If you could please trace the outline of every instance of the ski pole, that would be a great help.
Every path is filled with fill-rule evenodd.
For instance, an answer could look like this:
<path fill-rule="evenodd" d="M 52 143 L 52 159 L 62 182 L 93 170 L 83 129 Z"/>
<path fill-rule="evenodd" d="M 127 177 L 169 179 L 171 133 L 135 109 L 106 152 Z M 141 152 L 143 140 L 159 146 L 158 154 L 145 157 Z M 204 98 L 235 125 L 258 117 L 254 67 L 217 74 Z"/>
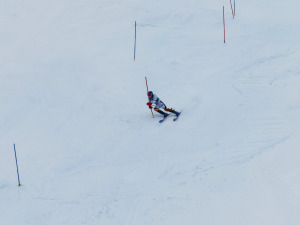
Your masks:
<path fill-rule="evenodd" d="M 148 100 L 150 103 L 150 99 L 148 95 L 148 90 L 147 77 L 145 76 L 146 83 L 147 91 Z M 151 112 L 154 119 L 154 115 L 151 107 Z"/>
<path fill-rule="evenodd" d="M 14 149 L 15 155 L 16 165 L 17 169 L 18 181 L 19 186 L 21 186 L 19 175 L 18 166 L 17 158 L 15 145 L 14 143 Z"/>

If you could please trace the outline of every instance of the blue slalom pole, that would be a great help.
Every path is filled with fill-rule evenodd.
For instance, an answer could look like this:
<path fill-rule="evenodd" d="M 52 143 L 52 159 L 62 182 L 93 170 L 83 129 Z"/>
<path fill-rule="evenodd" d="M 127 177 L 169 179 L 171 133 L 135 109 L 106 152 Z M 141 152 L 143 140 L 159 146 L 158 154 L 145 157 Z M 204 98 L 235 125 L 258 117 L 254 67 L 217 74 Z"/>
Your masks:
<path fill-rule="evenodd" d="M 235 15 L 235 0 L 234 1 L 234 17 Z"/>
<path fill-rule="evenodd" d="M 136 20 L 135 23 L 135 35 L 134 48 L 134 59 L 135 61 L 136 49 Z"/>
<path fill-rule="evenodd" d="M 14 149 L 15 155 L 16 165 L 17 169 L 18 181 L 19 186 L 21 186 L 19 175 L 18 166 L 17 158 L 15 145 L 14 143 Z"/>

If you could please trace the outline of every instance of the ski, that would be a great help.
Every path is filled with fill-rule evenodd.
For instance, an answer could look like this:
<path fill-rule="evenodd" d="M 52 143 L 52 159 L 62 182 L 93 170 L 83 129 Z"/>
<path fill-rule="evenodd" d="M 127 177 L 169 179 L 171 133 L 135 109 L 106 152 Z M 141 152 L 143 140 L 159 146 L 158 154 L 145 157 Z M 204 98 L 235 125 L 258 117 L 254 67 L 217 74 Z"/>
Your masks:
<path fill-rule="evenodd" d="M 173 120 L 173 121 L 177 121 L 177 120 L 179 117 L 182 111 L 180 111 L 178 116 L 176 116 Z"/>
<path fill-rule="evenodd" d="M 166 117 L 165 117 L 161 120 L 159 120 L 159 123 L 162 123 L 169 115 L 168 113 Z"/>

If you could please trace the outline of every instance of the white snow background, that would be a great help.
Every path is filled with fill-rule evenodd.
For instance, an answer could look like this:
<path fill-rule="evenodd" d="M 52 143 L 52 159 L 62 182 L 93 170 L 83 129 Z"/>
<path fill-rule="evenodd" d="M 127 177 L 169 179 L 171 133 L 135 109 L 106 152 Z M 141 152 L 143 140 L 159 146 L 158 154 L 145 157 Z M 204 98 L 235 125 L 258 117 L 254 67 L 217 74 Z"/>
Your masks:
<path fill-rule="evenodd" d="M 300 225 L 300 47 L 300 1 L 265 0 L 236 1 L 236 15 L 233 20 L 229 1 L 188 0 L 184 1 L 105 0 L 1 0 L 0 17 L 0 225 L 143 225 Z M 159 124 L 160 114 L 153 118 L 147 106 L 145 76 L 147 76 L 150 90 L 157 94 L 168 106 L 183 111 L 179 120 L 173 123 L 171 115 L 163 124 Z M 15 142 L 22 186 L 18 186 L 13 146 Z M 137 38 L 136 61 L 133 60 L 134 25 L 137 20 Z M 226 32 L 226 44 L 223 43 L 223 4 L 225 8 Z"/>

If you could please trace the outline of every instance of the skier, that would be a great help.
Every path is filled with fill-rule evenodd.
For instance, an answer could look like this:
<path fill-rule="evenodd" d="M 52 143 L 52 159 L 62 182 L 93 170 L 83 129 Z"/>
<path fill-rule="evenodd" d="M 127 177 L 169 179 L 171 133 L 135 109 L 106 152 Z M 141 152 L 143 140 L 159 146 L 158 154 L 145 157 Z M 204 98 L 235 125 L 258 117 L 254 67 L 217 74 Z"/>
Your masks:
<path fill-rule="evenodd" d="M 149 102 L 147 102 L 147 104 L 151 110 L 152 108 L 152 104 L 154 104 L 155 105 L 154 110 L 159 113 L 161 114 L 166 118 L 169 114 L 164 112 L 159 109 L 162 108 L 165 110 L 165 111 L 173 113 L 178 117 L 180 113 L 176 111 L 171 108 L 171 109 L 166 107 L 166 105 L 158 98 L 156 94 L 152 94 L 154 93 L 152 91 L 148 91 L 148 94 Z"/>

